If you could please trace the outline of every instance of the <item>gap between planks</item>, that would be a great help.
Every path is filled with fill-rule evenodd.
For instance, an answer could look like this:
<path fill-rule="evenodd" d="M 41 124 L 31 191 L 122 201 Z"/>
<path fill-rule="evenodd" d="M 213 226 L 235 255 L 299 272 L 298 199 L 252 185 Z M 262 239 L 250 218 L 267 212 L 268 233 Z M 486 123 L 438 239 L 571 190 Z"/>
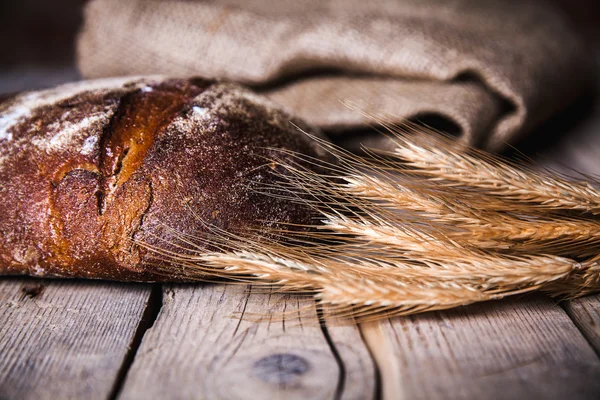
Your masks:
<path fill-rule="evenodd" d="M 400 365 L 401 357 L 390 357 L 394 352 L 396 343 L 385 333 L 384 325 L 389 323 L 391 327 L 396 324 L 403 325 L 401 317 L 383 322 L 364 325 L 361 329 L 361 338 L 366 335 L 366 341 L 370 354 L 379 361 L 380 371 L 377 364 L 373 366 L 375 389 L 374 397 L 396 398 L 400 394 L 407 391 L 402 387 L 400 378 L 402 371 Z M 573 302 L 567 302 L 564 306 L 568 314 L 591 344 L 598 344 L 598 333 L 597 326 L 593 322 L 599 319 L 598 308 L 598 296 L 579 299 Z M 340 374 L 333 398 L 342 398 L 346 381 L 344 360 L 340 355 L 325 323 L 321 325 L 322 332 L 338 365 Z M 532 307 L 539 302 L 543 303 L 545 314 L 558 308 L 551 304 L 550 300 L 541 298 L 533 301 L 526 299 L 524 303 L 518 300 L 509 300 L 513 314 L 523 307 Z M 530 389 L 526 384 L 519 387 L 510 388 L 510 396 L 529 393 Z M 449 324 L 443 322 L 446 314 L 457 314 L 457 309 L 439 314 L 433 321 L 437 324 Z M 491 307 L 489 312 L 498 307 L 506 307 L 501 303 L 493 303 L 482 307 Z M 469 309 L 474 310 L 479 305 L 470 307 L 464 312 L 468 319 L 472 319 Z M 422 319 L 423 316 L 407 317 L 413 321 Z M 520 320 L 520 326 L 527 327 L 527 321 Z M 317 314 L 322 318 L 322 311 L 317 307 Z M 585 398 L 585 391 L 582 397 L 580 393 L 576 398 Z M 488 312 L 483 312 L 484 318 L 488 318 Z M 381 386 L 380 379 L 385 380 L 385 385 Z M 133 355 L 137 350 L 137 346 L 132 349 Z M 406 398 L 414 398 L 415 394 L 411 394 Z M 583 316 L 592 321 L 591 325 Z M 545 343 L 541 342 L 539 348 L 542 348 Z M 452 358 L 451 352 L 445 355 Z M 510 370 L 512 366 L 504 368 Z M 510 379 L 503 382 L 510 383 Z M 158 316 L 158 311 L 153 315 Z M 563 317 L 561 322 L 565 322 Z M 544 314 L 539 315 L 543 318 Z"/>
<path fill-rule="evenodd" d="M 120 398 L 158 397 L 183 398 L 197 397 L 214 399 L 277 398 L 367 399 L 376 396 L 374 363 L 356 326 L 329 320 L 325 330 L 320 323 L 314 300 L 307 296 L 285 295 L 274 292 L 264 293 L 266 289 L 258 288 L 262 293 L 243 291 L 240 287 L 217 285 L 165 285 L 163 306 L 152 328 L 147 331 L 126 378 Z"/>
<path fill-rule="evenodd" d="M 496 389 L 498 398 L 544 395 L 548 398 L 567 396 L 574 399 L 596 397 L 600 391 L 594 378 L 599 374 L 598 359 L 590 346 L 599 347 L 600 296 L 592 296 L 564 303 L 565 311 L 543 296 L 534 296 L 477 305 L 450 311 L 382 321 L 374 325 L 361 326 L 361 331 L 330 321 L 326 327 L 312 326 L 312 332 L 323 336 L 316 350 L 319 355 L 327 354 L 325 363 L 339 372 L 333 374 L 325 368 L 321 382 L 327 398 L 363 398 L 377 390 L 378 373 L 384 381 L 380 389 L 384 398 L 396 398 L 404 392 L 406 398 L 475 398 Z M 190 318 L 207 309 L 206 291 L 230 291 L 213 285 L 178 286 L 166 287 L 168 310 L 161 306 L 159 284 L 148 302 L 148 286 L 76 281 L 43 281 L 31 279 L 7 279 L 0 282 L 0 294 L 4 300 L 3 370 L 2 393 L 24 397 L 62 397 L 117 398 L 122 386 L 126 395 L 137 393 L 126 390 L 136 368 L 149 369 L 147 354 L 169 349 L 169 344 L 193 359 L 193 348 L 164 336 L 159 349 L 149 348 L 163 312 L 163 325 L 176 322 L 168 313 L 179 315 L 179 322 L 192 326 L 180 317 Z M 286 397 L 294 390 L 285 379 L 296 379 L 306 372 L 302 362 L 277 351 L 270 361 L 258 365 L 263 378 L 272 383 L 275 373 L 276 392 Z M 246 296 L 240 309 L 251 313 L 267 309 L 274 313 L 294 305 L 300 311 L 299 301 L 312 302 L 306 298 L 283 302 L 271 301 L 280 294 Z M 229 318 L 231 309 L 222 308 L 220 314 L 213 308 L 211 318 L 223 328 L 235 322 L 235 335 L 242 336 L 254 329 L 252 322 Z M 274 334 L 290 335 L 302 320 L 290 318 Z M 111 364 L 85 362 L 88 353 L 100 358 L 110 355 Z M 175 305 L 168 297 L 176 292 L 189 299 Z M 69 343 L 67 351 L 56 347 L 56 341 Z M 73 381 L 68 385 L 51 385 L 63 379 Z M 381 372 L 372 365 L 371 353 L 378 362 Z M 240 300 L 239 290 L 228 300 Z M 241 395 L 256 397 L 251 389 Z M 284 349 L 290 353 L 295 347 L 288 344 Z M 261 338 L 271 338 L 268 330 Z M 370 349 L 364 347 L 361 333 Z M 53 335 L 43 334 L 50 327 Z M 309 339 L 304 350 L 311 350 Z M 206 332 L 196 330 L 193 334 L 201 335 Z M 335 383 L 327 381 L 335 374 Z M 319 358 L 309 352 L 311 360 Z M 278 326 L 277 317 L 271 323 Z M 190 312 L 177 312 L 181 308 Z"/>
<path fill-rule="evenodd" d="M 146 331 L 152 327 L 159 313 L 162 306 L 162 284 L 153 284 L 144 312 L 133 337 L 127 353 L 120 367 L 107 400 L 113 400 L 117 399 L 121 391 L 128 372 L 133 362 Z"/>
<path fill-rule="evenodd" d="M 595 351 L 600 358 L 600 294 L 598 294 L 567 301 L 561 303 L 562 307 Z"/>
<path fill-rule="evenodd" d="M 148 286 L 136 284 L 121 284 L 112 282 L 61 280 L 44 280 L 28 278 L 3 278 L 0 282 L 0 371 L 0 398 L 42 399 L 71 398 L 106 399 L 125 358 L 135 330 L 138 325 L 150 293 Z"/>
<path fill-rule="evenodd" d="M 361 325 L 361 331 L 381 371 L 383 399 L 477 399 L 482 398 L 509 399 L 515 398 L 578 399 L 600 399 L 600 361 L 582 334 L 563 310 L 547 297 L 536 295 L 478 304 L 451 310 L 385 320 Z M 599 308 L 596 301 L 596 314 Z"/>

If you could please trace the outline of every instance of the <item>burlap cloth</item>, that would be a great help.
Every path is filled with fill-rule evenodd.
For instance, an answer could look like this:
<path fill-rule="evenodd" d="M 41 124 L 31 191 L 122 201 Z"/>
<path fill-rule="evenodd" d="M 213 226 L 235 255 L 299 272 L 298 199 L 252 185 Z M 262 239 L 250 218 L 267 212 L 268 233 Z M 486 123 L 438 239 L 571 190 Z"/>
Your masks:
<path fill-rule="evenodd" d="M 539 1 L 429 0 L 250 0 L 207 1 L 175 0 L 93 0 L 86 6 L 84 26 L 78 40 L 78 63 L 83 76 L 88 78 L 137 74 L 197 75 L 230 79 L 251 85 L 308 122 L 335 133 L 366 125 L 364 117 L 343 105 L 339 100 L 352 101 L 365 110 L 402 118 L 442 117 L 456 126 L 462 140 L 492 150 L 498 150 L 574 100 L 589 82 L 590 69 L 584 45 L 557 9 Z"/>

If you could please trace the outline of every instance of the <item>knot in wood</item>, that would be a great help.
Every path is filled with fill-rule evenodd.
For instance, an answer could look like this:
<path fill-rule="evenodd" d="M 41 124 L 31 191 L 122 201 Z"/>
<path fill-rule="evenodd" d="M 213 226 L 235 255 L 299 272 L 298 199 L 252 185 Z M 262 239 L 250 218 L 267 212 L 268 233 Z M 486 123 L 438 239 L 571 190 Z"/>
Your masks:
<path fill-rule="evenodd" d="M 304 358 L 295 354 L 285 353 L 279 353 L 264 357 L 255 362 L 253 366 L 254 373 L 262 380 L 269 383 L 278 384 L 290 384 L 310 369 L 310 363 Z"/>

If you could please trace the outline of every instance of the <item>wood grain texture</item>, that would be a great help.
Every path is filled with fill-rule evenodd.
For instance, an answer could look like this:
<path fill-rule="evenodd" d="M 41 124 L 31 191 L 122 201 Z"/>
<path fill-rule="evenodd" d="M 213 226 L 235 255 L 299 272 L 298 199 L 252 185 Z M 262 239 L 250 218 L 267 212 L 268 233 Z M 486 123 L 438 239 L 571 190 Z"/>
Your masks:
<path fill-rule="evenodd" d="M 146 286 L 96 282 L 55 281 L 27 279 L 5 279 L 0 282 L 0 382 L 0 399 L 67 399 L 71 398 L 106 399 L 111 391 L 145 308 L 150 291 Z"/>
<path fill-rule="evenodd" d="M 306 399 L 333 399 L 338 391 L 341 374 L 339 363 L 331 349 L 319 325 L 314 302 L 308 298 L 278 294 L 248 293 L 243 286 L 199 285 L 176 285 L 165 288 L 162 308 L 153 326 L 146 334 L 127 378 L 121 395 L 122 399 L 143 398 L 157 398 L 254 399 L 265 398 Z M 362 382 L 347 385 L 356 392 L 343 398 L 369 398 L 372 394 L 370 379 L 373 370 L 356 372 L 359 364 L 357 360 L 368 354 L 355 352 L 361 344 L 356 344 L 343 348 L 341 352 L 352 365 L 351 378 Z M 357 330 L 338 334 L 353 340 L 359 338 Z"/>
<path fill-rule="evenodd" d="M 376 374 L 376 367 L 373 359 L 362 337 L 359 327 L 351 321 L 338 319 L 331 317 L 325 317 L 326 331 L 334 350 L 338 355 L 342 370 L 342 374 L 341 399 L 367 399 L 376 398 L 377 385 Z"/>
<path fill-rule="evenodd" d="M 592 295 L 569 301 L 566 301 L 563 305 L 564 309 L 597 353 L 600 354 L 600 295 Z"/>
<path fill-rule="evenodd" d="M 480 398 L 511 399 L 517 398 L 574 399 L 600 398 L 600 362 L 593 350 L 563 310 L 546 297 L 538 296 L 480 304 L 448 311 L 387 320 L 362 326 L 363 334 L 379 366 L 383 383 L 383 399 L 476 399 Z"/>

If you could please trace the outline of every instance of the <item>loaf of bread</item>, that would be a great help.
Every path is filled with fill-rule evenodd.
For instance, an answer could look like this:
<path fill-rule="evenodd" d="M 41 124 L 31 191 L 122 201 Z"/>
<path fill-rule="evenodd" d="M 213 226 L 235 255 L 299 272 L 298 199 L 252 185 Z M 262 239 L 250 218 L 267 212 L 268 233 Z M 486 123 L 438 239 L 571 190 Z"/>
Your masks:
<path fill-rule="evenodd" d="M 155 255 L 137 243 L 166 247 L 165 230 L 201 238 L 208 223 L 231 232 L 239 232 L 275 221 L 297 223 L 307 222 L 308 212 L 300 206 L 260 194 L 251 185 L 272 184 L 276 178 L 268 171 L 275 166 L 266 162 L 270 158 L 282 156 L 272 148 L 283 148 L 319 157 L 319 149 L 290 123 L 291 117 L 249 91 L 233 84 L 199 79 L 168 79 L 160 76 L 79 82 L 44 91 L 24 93 L 4 100 L 0 105 L 0 274 L 25 274 L 37 276 L 80 277 L 138 281 L 177 280 L 177 276 L 158 274 L 154 271 Z"/>

